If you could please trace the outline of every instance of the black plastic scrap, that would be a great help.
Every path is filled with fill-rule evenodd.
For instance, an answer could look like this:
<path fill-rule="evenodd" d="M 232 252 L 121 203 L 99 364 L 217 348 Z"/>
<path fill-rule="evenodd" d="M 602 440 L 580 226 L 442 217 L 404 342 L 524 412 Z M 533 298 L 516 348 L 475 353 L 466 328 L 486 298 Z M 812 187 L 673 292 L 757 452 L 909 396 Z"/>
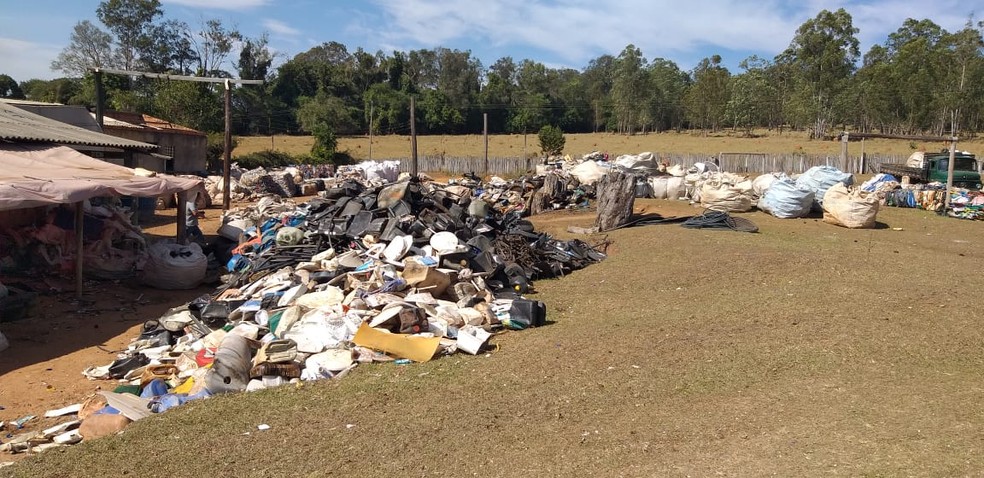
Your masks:
<path fill-rule="evenodd" d="M 523 218 L 523 209 L 500 213 L 501 209 L 473 196 L 486 184 L 467 189 L 472 195 L 458 195 L 437 184 L 407 181 L 369 189 L 356 180 L 347 180 L 322 192 L 319 197 L 301 205 L 282 223 L 273 224 L 261 232 L 266 239 L 233 260 L 236 270 L 242 272 L 229 286 L 237 286 L 256 273 L 295 264 L 330 246 L 339 254 L 352 250 L 365 253 L 371 245 L 366 242 L 367 235 L 372 243 L 387 243 L 399 236 L 410 235 L 414 239 L 408 255 L 424 255 L 423 248 L 437 232 L 450 232 L 467 247 L 466 251 L 439 255 L 439 267 L 457 270 L 466 268 L 484 275 L 493 292 L 513 281 L 504 271 L 512 264 L 518 265 L 528 280 L 560 276 L 604 259 L 605 253 L 580 240 L 559 241 L 544 233 L 534 231 L 533 224 Z M 295 246 L 284 247 L 274 243 L 272 231 L 290 224 L 304 232 L 304 242 Z"/>

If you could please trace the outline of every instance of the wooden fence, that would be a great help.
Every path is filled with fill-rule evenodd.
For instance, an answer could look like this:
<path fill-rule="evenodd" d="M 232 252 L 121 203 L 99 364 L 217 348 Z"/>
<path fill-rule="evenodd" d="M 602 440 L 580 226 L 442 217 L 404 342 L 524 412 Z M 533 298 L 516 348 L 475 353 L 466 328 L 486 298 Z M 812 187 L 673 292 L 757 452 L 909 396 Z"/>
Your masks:
<path fill-rule="evenodd" d="M 815 166 L 833 166 L 846 172 L 865 174 L 877 173 L 880 163 L 904 163 L 908 156 L 892 155 L 879 155 L 849 156 L 847 162 L 843 165 L 839 155 L 791 154 L 724 153 L 713 156 L 704 154 L 672 153 L 654 153 L 661 161 L 665 160 L 672 165 L 680 164 L 686 169 L 699 162 L 713 162 L 717 161 L 722 171 L 751 174 L 772 172 L 801 173 Z M 489 157 L 487 172 L 483 158 L 476 157 L 418 156 L 418 170 L 422 172 L 441 172 L 453 175 L 472 173 L 481 175 L 516 176 L 533 171 L 540 160 L 515 157 Z M 410 171 L 410 159 L 400 157 L 400 171 Z"/>

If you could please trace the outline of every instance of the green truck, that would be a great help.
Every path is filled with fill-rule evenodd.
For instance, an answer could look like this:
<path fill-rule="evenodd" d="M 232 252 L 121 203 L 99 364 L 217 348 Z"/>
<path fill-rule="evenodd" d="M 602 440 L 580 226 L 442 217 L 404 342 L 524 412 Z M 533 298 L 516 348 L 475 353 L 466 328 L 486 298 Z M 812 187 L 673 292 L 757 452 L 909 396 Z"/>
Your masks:
<path fill-rule="evenodd" d="M 934 182 L 947 183 L 949 152 L 945 150 L 939 153 L 915 153 L 904 163 L 884 163 L 880 165 L 879 172 L 893 175 L 901 179 L 907 175 L 911 183 L 927 183 Z M 954 165 L 953 182 L 953 187 L 981 190 L 981 176 L 978 162 L 973 154 L 966 152 L 956 152 Z"/>

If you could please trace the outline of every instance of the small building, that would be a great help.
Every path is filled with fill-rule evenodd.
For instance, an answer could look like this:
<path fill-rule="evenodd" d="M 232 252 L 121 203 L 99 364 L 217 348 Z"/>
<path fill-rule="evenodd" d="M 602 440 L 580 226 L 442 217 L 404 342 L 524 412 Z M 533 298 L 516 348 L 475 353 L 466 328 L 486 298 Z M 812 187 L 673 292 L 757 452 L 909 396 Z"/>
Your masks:
<path fill-rule="evenodd" d="M 103 120 L 103 133 L 135 141 L 157 145 L 159 149 L 154 153 L 140 153 L 134 155 L 135 166 L 153 171 L 169 173 L 198 173 L 206 171 L 207 135 L 203 132 L 144 114 L 113 111 L 106 111 Z"/>

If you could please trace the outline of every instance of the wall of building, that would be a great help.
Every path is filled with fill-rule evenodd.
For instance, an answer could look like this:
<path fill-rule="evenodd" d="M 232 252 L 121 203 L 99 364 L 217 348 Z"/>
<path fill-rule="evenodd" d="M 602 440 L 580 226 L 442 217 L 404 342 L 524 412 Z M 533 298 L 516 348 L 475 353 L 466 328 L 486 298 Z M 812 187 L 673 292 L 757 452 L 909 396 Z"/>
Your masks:
<path fill-rule="evenodd" d="M 159 145 L 157 153 L 173 156 L 173 172 L 180 173 L 192 173 L 206 170 L 206 152 L 207 140 L 205 136 L 187 134 L 137 130 L 125 128 L 117 128 L 105 126 L 106 133 L 123 138 Z M 148 155 L 140 154 L 135 155 L 136 166 L 154 171 L 165 172 L 165 161 Z"/>

